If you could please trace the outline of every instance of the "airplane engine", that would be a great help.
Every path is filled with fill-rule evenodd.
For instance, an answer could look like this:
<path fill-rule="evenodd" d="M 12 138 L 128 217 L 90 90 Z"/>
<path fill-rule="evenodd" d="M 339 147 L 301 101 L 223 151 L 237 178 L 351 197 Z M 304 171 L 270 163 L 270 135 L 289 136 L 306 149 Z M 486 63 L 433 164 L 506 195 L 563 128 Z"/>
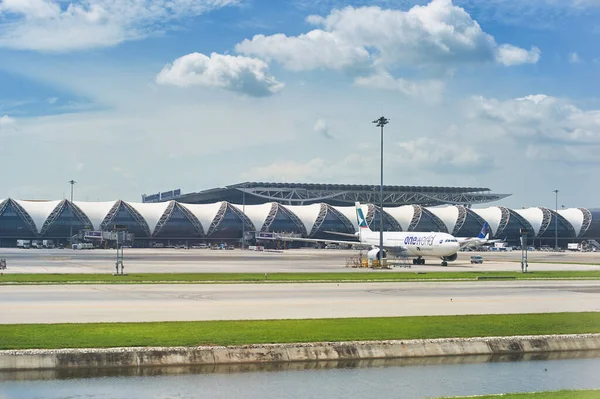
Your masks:
<path fill-rule="evenodd" d="M 455 254 L 454 254 L 450 256 L 444 256 L 443 259 L 445 261 L 453 262 L 454 261 L 457 259 L 458 255 L 456 252 Z"/>
<path fill-rule="evenodd" d="M 379 258 L 379 248 L 372 248 L 367 254 L 367 256 L 369 260 L 378 260 Z M 387 253 L 384 249 L 383 253 L 383 257 L 386 258 L 386 255 Z"/>

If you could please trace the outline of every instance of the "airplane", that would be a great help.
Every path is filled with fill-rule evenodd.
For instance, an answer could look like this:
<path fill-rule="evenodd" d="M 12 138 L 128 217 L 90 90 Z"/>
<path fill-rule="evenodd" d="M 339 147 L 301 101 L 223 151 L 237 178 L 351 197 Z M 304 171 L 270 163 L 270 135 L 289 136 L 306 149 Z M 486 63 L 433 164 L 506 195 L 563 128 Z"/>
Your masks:
<path fill-rule="evenodd" d="M 458 237 L 456 238 L 459 244 L 461 249 L 466 247 L 470 247 L 474 248 L 479 247 L 483 245 L 504 241 L 500 239 L 489 240 L 489 224 L 485 221 L 481 230 L 477 237 Z"/>
<path fill-rule="evenodd" d="M 383 232 L 383 258 L 386 258 L 388 252 L 396 257 L 403 256 L 413 257 L 413 265 L 425 265 L 425 257 L 442 259 L 441 265 L 446 266 L 457 259 L 457 255 L 460 245 L 455 237 L 447 233 L 429 232 Z M 359 202 L 355 202 L 359 231 L 356 235 L 359 241 L 342 241 L 326 239 L 312 239 L 292 237 L 276 237 L 272 239 L 321 243 L 325 242 L 346 245 L 359 245 L 371 248 L 366 255 L 372 260 L 381 258 L 379 245 L 380 233 L 372 231 L 369 227 Z"/>

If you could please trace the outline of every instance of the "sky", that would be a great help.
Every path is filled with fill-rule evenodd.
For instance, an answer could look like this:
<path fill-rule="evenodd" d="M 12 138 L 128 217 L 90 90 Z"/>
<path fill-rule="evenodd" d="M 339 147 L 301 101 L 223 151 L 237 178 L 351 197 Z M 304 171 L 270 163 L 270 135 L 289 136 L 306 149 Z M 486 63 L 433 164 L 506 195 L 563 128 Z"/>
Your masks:
<path fill-rule="evenodd" d="M 249 181 L 363 184 L 380 184 L 380 130 L 371 122 L 383 115 L 391 121 L 384 129 L 384 182 L 391 185 L 451 186 L 483 187 L 512 196 L 493 204 L 513 207 L 554 206 L 558 189 L 558 207 L 600 207 L 600 45 L 600 0 L 357 0 L 353 1 L 317 0 L 0 0 L 0 199 L 60 199 L 70 197 L 69 180 L 75 180 L 76 201 L 141 200 L 141 195 L 179 188 L 185 193 Z"/>

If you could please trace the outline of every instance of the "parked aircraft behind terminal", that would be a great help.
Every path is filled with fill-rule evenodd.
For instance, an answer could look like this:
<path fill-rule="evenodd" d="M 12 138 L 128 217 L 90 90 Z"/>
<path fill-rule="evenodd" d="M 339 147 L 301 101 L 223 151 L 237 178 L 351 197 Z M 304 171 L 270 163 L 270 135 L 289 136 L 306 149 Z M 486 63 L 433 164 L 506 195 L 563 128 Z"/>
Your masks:
<path fill-rule="evenodd" d="M 371 248 L 368 253 L 369 259 L 379 259 L 382 251 L 384 259 L 388 253 L 396 257 L 403 256 L 414 257 L 413 264 L 425 264 L 425 258 L 437 258 L 442 260 L 442 266 L 447 266 L 447 262 L 455 261 L 460 246 L 456 238 L 448 233 L 430 232 L 383 232 L 383 252 L 379 247 L 381 233 L 372 231 L 369 227 L 360 204 L 356 202 L 356 214 L 358 221 L 359 231 L 356 235 L 359 241 L 349 241 L 313 239 L 290 237 L 280 237 L 274 238 L 279 240 L 327 243 L 333 243 L 345 245 L 359 245 Z"/>
<path fill-rule="evenodd" d="M 456 238 L 459 244 L 460 244 L 460 248 L 464 248 L 469 247 L 474 248 L 479 247 L 483 245 L 491 244 L 503 241 L 499 239 L 489 240 L 489 226 L 487 222 L 484 222 L 481 231 L 477 237 L 458 237 Z"/>

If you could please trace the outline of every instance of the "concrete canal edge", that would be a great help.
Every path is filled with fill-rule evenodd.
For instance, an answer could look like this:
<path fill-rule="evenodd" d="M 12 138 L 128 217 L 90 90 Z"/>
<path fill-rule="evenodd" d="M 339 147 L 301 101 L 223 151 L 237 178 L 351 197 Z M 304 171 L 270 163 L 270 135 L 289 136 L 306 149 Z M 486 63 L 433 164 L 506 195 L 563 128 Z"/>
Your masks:
<path fill-rule="evenodd" d="M 265 344 L 234 346 L 159 347 L 133 347 L 97 349 L 9 350 L 0 351 L 0 371 L 17 370 L 32 370 L 74 368 L 93 368 L 206 365 L 293 362 L 344 360 L 359 360 L 451 356 L 528 354 L 535 353 L 600 350 L 600 334 L 573 334 L 567 335 L 524 336 L 473 338 L 454 338 L 423 340 L 329 342 L 286 344 Z"/>

